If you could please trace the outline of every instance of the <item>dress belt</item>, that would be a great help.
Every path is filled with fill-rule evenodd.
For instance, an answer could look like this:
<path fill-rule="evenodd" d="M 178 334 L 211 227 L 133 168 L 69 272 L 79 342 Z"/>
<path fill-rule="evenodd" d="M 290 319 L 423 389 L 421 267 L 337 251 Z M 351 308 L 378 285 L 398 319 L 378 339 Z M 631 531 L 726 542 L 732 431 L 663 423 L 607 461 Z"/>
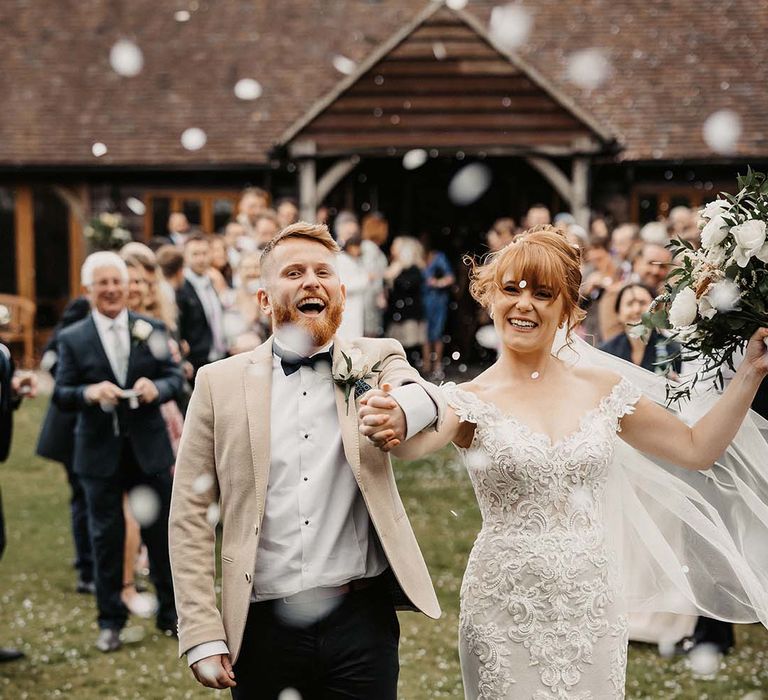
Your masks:
<path fill-rule="evenodd" d="M 371 577 L 353 580 L 345 584 L 339 586 L 325 587 L 318 587 L 306 590 L 280 599 L 283 603 L 290 604 L 297 604 L 308 603 L 335 598 L 349 593 L 366 589 L 373 585 L 379 577 Z"/>

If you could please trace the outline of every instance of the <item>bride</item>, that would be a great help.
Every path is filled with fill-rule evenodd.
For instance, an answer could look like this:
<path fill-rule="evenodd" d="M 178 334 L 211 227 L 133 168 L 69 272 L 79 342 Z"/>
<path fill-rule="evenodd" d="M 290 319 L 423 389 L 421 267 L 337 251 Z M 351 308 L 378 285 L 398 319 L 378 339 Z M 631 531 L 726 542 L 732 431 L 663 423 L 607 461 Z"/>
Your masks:
<path fill-rule="evenodd" d="M 468 384 L 442 386 L 451 410 L 438 430 L 399 444 L 387 426 L 394 403 L 384 392 L 374 391 L 361 401 L 361 433 L 402 459 L 415 459 L 452 441 L 464 457 L 482 514 L 482 527 L 471 552 L 462 585 L 459 636 L 461 665 L 466 697 L 486 700 L 623 698 L 626 670 L 628 601 L 641 581 L 648 586 L 643 594 L 660 608 L 675 612 L 680 598 L 687 613 L 701 606 L 714 615 L 712 599 L 739 601 L 723 605 L 731 619 L 765 619 L 764 599 L 763 581 L 755 582 L 741 543 L 729 539 L 728 527 L 681 472 L 710 469 L 738 432 L 761 380 L 768 372 L 767 329 L 758 330 L 748 344 L 745 360 L 721 398 L 692 427 L 648 397 L 624 375 L 584 361 L 567 361 L 578 341 L 569 334 L 584 314 L 578 306 L 581 277 L 579 254 L 556 228 L 543 227 L 531 230 L 472 270 L 471 293 L 490 313 L 501 342 L 498 361 Z M 662 538 L 661 526 L 635 518 L 634 546 L 647 537 L 648 564 L 642 576 L 632 575 L 634 551 L 623 557 L 616 523 L 630 506 L 644 516 L 658 511 L 662 501 L 694 535 L 682 538 L 679 556 L 672 553 L 675 537 Z M 655 506 L 644 510 L 639 497 L 618 500 L 623 488 L 613 486 L 618 436 L 636 452 L 656 457 L 658 464 L 638 455 L 633 464 L 648 464 L 658 485 Z M 739 588 L 725 593 L 724 584 L 701 581 L 718 556 L 738 573 Z M 714 555 L 694 556 L 698 536 Z M 555 352 L 557 330 L 566 333 L 566 344 Z"/>

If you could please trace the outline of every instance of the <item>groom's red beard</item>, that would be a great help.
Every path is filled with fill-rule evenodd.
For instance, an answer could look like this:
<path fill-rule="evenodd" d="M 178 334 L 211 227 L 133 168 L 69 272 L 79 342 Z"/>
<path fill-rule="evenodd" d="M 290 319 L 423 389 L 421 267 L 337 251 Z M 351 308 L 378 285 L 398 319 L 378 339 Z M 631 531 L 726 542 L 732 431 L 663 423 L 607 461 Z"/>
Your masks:
<path fill-rule="evenodd" d="M 324 312 L 319 317 L 309 317 L 303 314 L 294 306 L 283 305 L 278 302 L 273 302 L 272 306 L 273 318 L 273 328 L 289 325 L 299 328 L 308 334 L 314 347 L 322 347 L 330 342 L 340 325 L 342 319 L 343 307 L 341 303 L 328 300 Z"/>

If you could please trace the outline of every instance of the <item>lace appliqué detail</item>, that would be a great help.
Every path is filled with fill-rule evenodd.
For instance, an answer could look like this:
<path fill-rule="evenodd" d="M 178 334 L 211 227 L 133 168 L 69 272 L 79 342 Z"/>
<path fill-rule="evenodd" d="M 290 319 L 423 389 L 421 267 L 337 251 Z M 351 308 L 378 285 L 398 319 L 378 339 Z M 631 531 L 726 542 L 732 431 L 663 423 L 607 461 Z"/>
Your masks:
<path fill-rule="evenodd" d="M 460 627 L 470 653 L 477 657 L 480 664 L 478 676 L 478 700 L 496 700 L 505 696 L 514 681 L 511 676 L 509 658 L 509 650 L 506 648 L 508 641 L 503 632 L 493 624 L 483 625 L 474 625 L 468 617 L 463 617 L 460 621 Z"/>
<path fill-rule="evenodd" d="M 503 652 L 522 648 L 527 650 L 528 665 L 538 671 L 537 688 L 517 687 L 516 696 L 542 700 L 589 700 L 611 692 L 623 699 L 626 664 L 626 621 L 618 612 L 616 597 L 616 565 L 606 540 L 603 496 L 621 417 L 633 411 L 641 392 L 623 378 L 596 407 L 584 415 L 577 429 L 556 442 L 452 383 L 443 386 L 444 395 L 461 420 L 476 424 L 472 447 L 461 450 L 482 512 L 483 525 L 471 553 L 462 586 L 461 629 L 465 648 L 479 658 L 478 698 L 505 698 L 514 671 Z M 504 629 L 506 640 L 501 641 L 495 631 Z M 495 630 L 481 638 L 480 630 Z"/>

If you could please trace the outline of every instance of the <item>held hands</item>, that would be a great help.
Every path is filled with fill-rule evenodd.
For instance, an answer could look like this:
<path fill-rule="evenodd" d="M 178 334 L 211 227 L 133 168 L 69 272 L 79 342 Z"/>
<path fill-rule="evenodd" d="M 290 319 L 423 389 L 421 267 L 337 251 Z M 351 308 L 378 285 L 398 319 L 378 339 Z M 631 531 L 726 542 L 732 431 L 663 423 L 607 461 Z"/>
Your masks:
<path fill-rule="evenodd" d="M 192 664 L 191 668 L 196 679 L 203 686 L 216 689 L 224 689 L 236 686 L 235 678 L 230 659 L 228 654 L 221 654 L 204 658 L 199 661 Z"/>
<path fill-rule="evenodd" d="M 390 384 L 384 383 L 381 389 L 373 389 L 367 392 L 360 400 L 359 420 L 359 432 L 370 440 L 375 445 L 384 452 L 389 452 L 404 442 L 407 428 L 405 415 L 399 405 L 389 394 L 392 388 Z"/>

